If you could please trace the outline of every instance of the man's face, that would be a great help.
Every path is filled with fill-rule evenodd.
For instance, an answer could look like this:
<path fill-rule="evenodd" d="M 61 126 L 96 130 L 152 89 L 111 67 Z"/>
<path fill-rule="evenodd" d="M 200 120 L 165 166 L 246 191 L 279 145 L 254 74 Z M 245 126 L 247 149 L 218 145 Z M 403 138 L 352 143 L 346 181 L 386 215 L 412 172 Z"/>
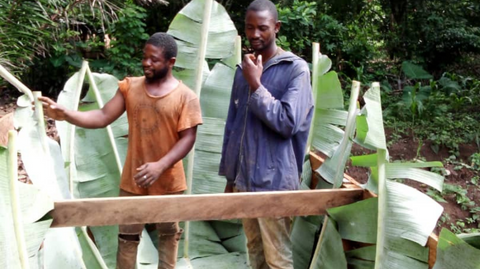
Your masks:
<path fill-rule="evenodd" d="M 153 81 L 163 79 L 167 74 L 172 67 L 169 60 L 166 60 L 164 56 L 163 49 L 155 46 L 151 44 L 148 44 L 144 46 L 143 57 L 142 63 L 144 74 L 147 80 Z"/>
<path fill-rule="evenodd" d="M 280 26 L 280 22 L 276 22 L 271 14 L 268 10 L 260 11 L 251 11 L 251 10 L 247 12 L 245 20 L 245 30 L 246 36 L 249 41 L 252 48 L 255 52 L 261 52 L 266 49 L 270 48 L 275 42 L 275 38 Z"/>

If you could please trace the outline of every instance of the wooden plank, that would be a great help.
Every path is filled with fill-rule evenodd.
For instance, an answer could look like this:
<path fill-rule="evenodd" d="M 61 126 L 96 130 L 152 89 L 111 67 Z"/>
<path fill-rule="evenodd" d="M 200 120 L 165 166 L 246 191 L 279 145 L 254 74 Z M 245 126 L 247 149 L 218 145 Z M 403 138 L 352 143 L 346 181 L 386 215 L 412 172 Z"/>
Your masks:
<path fill-rule="evenodd" d="M 323 163 L 325 161 L 322 157 L 315 153 L 315 152 L 311 151 L 310 154 L 310 160 L 312 169 L 316 175 L 317 174 L 318 174 L 315 170 L 319 168 Z M 353 184 L 357 186 L 357 188 L 361 188 L 359 182 L 349 175 L 345 173 L 344 174 L 344 178 L 351 182 Z M 369 198 L 376 197 L 376 195 L 372 192 L 368 190 L 365 190 L 363 199 L 367 199 Z M 352 184 L 342 184 L 342 188 L 354 188 L 350 185 Z M 314 180 L 312 177 L 312 185 L 316 186 L 317 182 L 318 183 L 316 179 Z"/>
<path fill-rule="evenodd" d="M 432 269 L 435 263 L 437 255 L 438 236 L 435 234 L 433 233 L 429 236 L 426 247 L 430 248 L 429 249 L 429 260 L 428 258 L 429 269 Z"/>
<path fill-rule="evenodd" d="M 50 214 L 53 218 L 52 227 L 83 226 L 97 226 L 121 224 L 152 223 L 194 220 L 212 220 L 246 218 L 291 216 L 320 215 L 326 213 L 326 209 L 352 203 L 361 199 L 363 195 L 363 190 L 357 189 L 344 189 L 338 190 L 288 191 L 264 192 L 252 192 L 221 194 L 145 196 L 87 199 L 56 201 L 54 207 Z"/>

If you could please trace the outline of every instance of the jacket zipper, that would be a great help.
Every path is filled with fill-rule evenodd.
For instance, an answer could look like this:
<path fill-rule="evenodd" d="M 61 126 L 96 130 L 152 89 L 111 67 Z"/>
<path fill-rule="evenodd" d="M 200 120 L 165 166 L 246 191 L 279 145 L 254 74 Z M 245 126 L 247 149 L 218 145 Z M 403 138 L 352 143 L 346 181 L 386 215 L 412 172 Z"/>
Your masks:
<path fill-rule="evenodd" d="M 239 166 L 238 171 L 240 171 L 241 171 L 242 166 L 243 162 L 243 145 L 246 128 L 248 116 L 248 105 L 251 93 L 250 88 L 249 90 L 247 99 L 247 103 L 245 111 L 245 117 L 244 124 L 241 137 L 239 155 Z M 251 190 L 250 189 L 250 182 L 247 178 L 246 182 L 247 184 L 247 191 Z M 238 172 L 237 173 L 235 180 L 235 184 L 240 174 L 240 172 Z"/>

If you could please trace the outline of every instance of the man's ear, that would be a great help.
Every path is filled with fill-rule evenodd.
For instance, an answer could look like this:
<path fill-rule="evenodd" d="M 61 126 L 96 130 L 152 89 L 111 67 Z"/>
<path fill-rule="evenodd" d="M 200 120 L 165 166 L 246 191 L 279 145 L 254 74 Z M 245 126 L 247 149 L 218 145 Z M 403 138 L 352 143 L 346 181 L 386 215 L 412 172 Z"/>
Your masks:
<path fill-rule="evenodd" d="M 173 58 L 169 59 L 169 64 L 172 68 L 173 67 L 176 61 L 176 57 L 171 57 Z"/>
<path fill-rule="evenodd" d="M 275 33 L 277 34 L 279 32 L 281 25 L 281 21 L 277 21 L 275 24 Z"/>

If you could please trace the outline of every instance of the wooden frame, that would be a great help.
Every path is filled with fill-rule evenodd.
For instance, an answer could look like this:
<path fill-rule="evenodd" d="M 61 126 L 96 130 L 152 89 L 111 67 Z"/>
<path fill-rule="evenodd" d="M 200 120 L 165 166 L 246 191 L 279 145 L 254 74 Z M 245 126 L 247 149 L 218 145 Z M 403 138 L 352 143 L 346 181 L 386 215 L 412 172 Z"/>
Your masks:
<path fill-rule="evenodd" d="M 359 183 L 354 179 L 346 174 L 343 176 L 351 182 L 343 185 L 341 189 L 263 192 L 219 194 L 147 196 L 83 199 L 56 201 L 54 208 L 50 213 L 54 220 L 51 227 L 86 226 L 96 226 L 122 224 L 150 223 L 197 220 L 212 220 L 246 218 L 291 216 L 319 215 L 326 214 L 326 209 L 352 203 L 361 200 L 376 197 L 376 194 L 361 188 Z M 427 244 L 429 248 L 429 268 L 433 268 L 436 258 L 436 251 L 439 238 L 433 233 L 429 238 Z M 313 172 L 324 162 L 323 158 L 311 151 L 310 160 Z M 349 242 L 344 242 L 345 247 L 349 248 Z M 313 179 L 312 185 L 316 185 Z"/>

